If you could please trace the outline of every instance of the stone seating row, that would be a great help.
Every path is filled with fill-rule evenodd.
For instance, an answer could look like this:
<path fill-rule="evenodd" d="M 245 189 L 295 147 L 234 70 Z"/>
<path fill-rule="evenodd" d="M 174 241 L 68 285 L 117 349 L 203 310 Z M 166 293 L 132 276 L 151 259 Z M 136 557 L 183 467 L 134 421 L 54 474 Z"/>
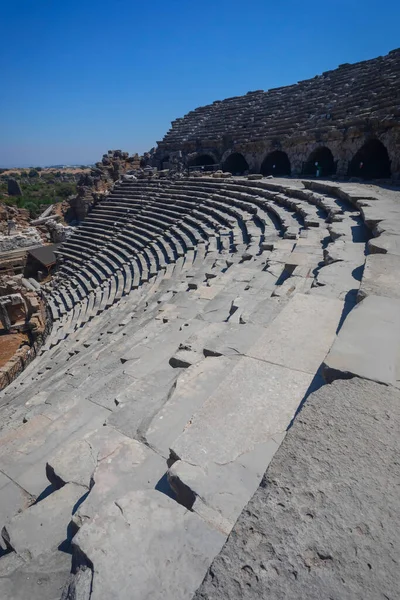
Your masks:
<path fill-rule="evenodd" d="M 195 595 L 195 600 L 217 598 L 301 597 L 317 598 L 347 594 L 351 584 L 351 595 L 372 598 L 384 592 L 388 597 L 398 588 L 398 574 L 391 559 L 392 553 L 400 547 L 397 531 L 393 526 L 398 514 L 397 467 L 387 456 L 397 455 L 400 427 L 399 408 L 400 304 L 400 214 L 398 192 L 371 187 L 310 181 L 302 183 L 314 196 L 352 204 L 373 236 L 367 242 L 367 253 L 356 296 L 357 303 L 347 315 L 323 364 L 323 374 L 328 384 L 310 395 L 285 440 L 265 474 L 261 485 L 237 521 L 231 536 Z M 345 234 L 343 239 L 337 238 L 323 251 L 332 267 L 353 260 L 355 247 L 364 245 L 360 241 L 353 243 L 351 235 Z M 369 532 L 374 530 L 374 543 L 361 541 L 357 527 L 360 513 Z M 319 561 L 335 561 L 335 567 L 318 568 Z M 358 548 L 355 560 L 350 548 Z M 329 494 L 324 487 L 324 481 L 329 481 Z M 351 481 L 351 486 L 343 485 L 343 481 Z M 276 564 L 281 576 L 276 578 Z M 313 569 L 319 574 L 310 578 Z M 343 545 L 344 536 L 350 543 Z"/>
<path fill-rule="evenodd" d="M 318 227 L 307 227 L 298 210 L 296 239 L 284 239 L 265 203 L 284 208 L 262 195 L 263 190 L 292 198 L 291 193 L 255 184 L 209 180 L 202 187 L 221 197 L 218 207 L 230 206 L 229 217 L 241 217 L 250 237 L 250 222 L 256 230 L 251 239 L 225 244 L 225 225 L 210 238 L 182 250 L 182 254 L 127 290 L 139 271 L 126 264 L 88 291 L 70 283 L 78 271 L 72 262 L 48 297 L 51 303 L 62 289 L 64 309 L 40 355 L 1 396 L 0 468 L 9 483 L 0 486 L 0 516 L 5 527 L 3 538 L 9 552 L 0 561 L 6 559 L 10 572 L 0 585 L 12 585 L 26 567 L 17 561 L 28 553 L 30 573 L 36 573 L 42 561 L 60 561 L 59 576 L 49 578 L 41 589 L 41 600 L 54 598 L 54 588 L 69 579 L 70 555 L 57 551 L 59 544 L 74 552 L 74 569 L 64 594 L 71 599 L 89 586 L 92 600 L 113 597 L 190 598 L 202 580 L 210 562 L 219 551 L 240 512 L 250 498 L 334 340 L 344 310 L 346 290 L 316 282 L 323 271 L 340 262 L 341 243 L 352 246 L 351 228 L 362 229 L 363 223 L 353 220 L 352 199 L 340 198 L 343 222 L 329 223 L 323 213 Z M 195 207 L 198 182 L 175 182 L 171 192 L 191 196 L 190 206 Z M 145 269 L 148 265 L 144 254 L 136 252 L 131 257 Z M 332 225 L 344 226 L 339 238 L 328 229 Z M 47 498 L 41 494 L 50 485 Z"/>
<path fill-rule="evenodd" d="M 273 90 L 257 93 L 250 102 L 247 95 L 202 107 L 173 122 L 160 146 L 167 148 L 187 141 L 200 139 L 204 142 L 209 136 L 209 130 L 217 132 L 218 136 L 232 132 L 238 140 L 244 139 L 243 131 L 252 138 L 263 136 L 268 133 L 275 135 L 293 135 L 300 126 L 309 129 L 308 121 L 310 114 L 325 119 L 327 111 L 325 98 L 334 98 L 329 111 L 335 118 L 335 122 L 341 119 L 347 121 L 349 116 L 357 117 L 363 115 L 363 107 L 367 108 L 368 115 L 380 109 L 384 98 L 388 98 L 388 108 L 396 106 L 392 99 L 395 98 L 398 84 L 399 62 L 396 54 L 390 54 L 380 59 L 371 60 L 362 68 L 357 64 L 351 66 L 347 69 L 340 68 L 320 76 L 277 91 Z M 348 99 L 349 95 L 342 95 L 343 85 L 351 90 L 351 103 Z M 294 120 L 292 125 L 282 125 L 290 119 Z"/>
<path fill-rule="evenodd" d="M 96 271 L 92 274 L 92 278 L 95 285 L 101 284 L 104 279 L 111 274 L 114 270 L 119 268 L 119 259 L 118 254 L 122 254 L 121 259 L 128 260 L 129 249 L 124 250 L 120 247 L 114 252 L 108 249 L 103 251 L 101 261 L 105 261 L 106 269 L 101 264 L 97 269 L 95 261 L 92 261 L 88 269 Z M 158 240 L 160 247 L 159 252 L 152 246 L 150 254 L 144 253 L 147 260 L 148 269 L 143 269 L 143 266 L 139 267 L 142 277 L 147 277 L 148 272 L 154 273 L 162 266 L 164 266 L 164 261 L 169 262 L 172 258 L 172 254 L 169 250 L 171 246 L 165 246 Z M 183 187 L 186 195 L 171 193 L 172 199 L 177 202 L 186 202 L 181 198 L 186 197 L 192 206 L 193 201 L 198 197 L 203 198 L 206 205 L 205 209 L 207 210 L 207 204 L 213 204 L 213 200 L 207 200 L 205 192 L 199 191 L 199 186 L 188 183 L 176 185 L 181 190 Z M 129 270 L 130 281 L 134 280 L 134 275 L 131 269 L 123 269 L 123 272 L 118 271 L 119 276 L 124 279 L 124 285 L 114 285 L 110 291 L 107 285 L 104 290 L 106 299 L 111 293 L 111 298 L 119 297 L 118 290 L 126 290 L 121 293 L 126 293 L 129 286 L 126 286 L 127 274 Z M 70 298 L 71 292 L 60 301 L 60 291 L 59 289 L 56 298 L 56 302 L 60 307 L 61 313 L 64 309 L 69 310 L 76 301 L 76 295 Z M 286 236 L 292 235 L 286 220 L 288 218 L 286 214 L 277 208 L 265 205 L 269 210 L 276 211 L 281 223 L 286 229 Z M 76 258 L 78 262 L 86 258 L 85 253 L 74 249 L 74 242 L 71 240 L 66 248 L 73 260 Z M 300 206 L 300 202 L 294 204 L 288 199 L 281 194 L 278 198 L 284 205 L 289 206 L 293 209 L 298 211 L 302 217 L 307 212 Z M 201 185 L 211 188 L 220 192 L 216 197 L 220 203 L 226 190 L 221 191 L 219 186 L 218 188 L 212 180 L 208 182 L 204 181 Z M 86 280 L 83 279 L 83 285 L 77 288 L 81 299 L 90 291 L 91 287 Z M 253 193 L 262 194 L 272 198 L 276 197 L 276 191 L 272 195 L 264 190 L 252 187 Z M 246 223 L 243 228 L 245 232 L 245 239 L 239 240 L 239 243 L 249 243 L 250 239 Z M 234 213 L 230 212 L 232 218 L 240 218 L 243 222 L 243 212 L 238 212 L 236 208 Z M 213 209 L 213 214 L 218 216 L 220 220 L 225 218 L 219 209 Z M 138 183 L 138 187 L 135 191 L 143 194 L 143 189 L 146 191 L 146 186 L 143 188 L 143 184 Z M 235 189 L 241 186 L 233 184 L 231 194 L 236 195 Z M 297 229 L 292 224 L 293 237 L 297 236 Z M 108 305 L 106 300 L 100 304 L 100 309 L 104 308 Z M 256 229 L 256 243 L 259 243 L 259 239 L 260 233 Z M 167 192 L 158 192 L 164 203 L 165 200 L 162 194 L 167 194 Z M 218 221 L 214 218 L 211 224 L 217 226 Z M 152 189 L 160 189 L 159 185 L 154 186 L 148 186 Z M 228 201 L 234 206 L 236 204 L 231 197 Z M 66 269 L 74 269 L 67 262 Z M 152 270 L 153 258 L 156 266 Z M 255 228 L 252 229 L 252 236 L 254 237 Z M 252 210 L 261 210 L 259 209 L 252 206 Z M 243 199 L 239 202 L 243 208 Z M 128 188 L 125 195 L 131 192 Z M 230 222 L 225 220 L 224 224 L 226 225 Z M 249 218 L 248 212 L 244 217 Z M 120 236 L 117 243 L 121 242 Z M 238 243 L 237 239 L 232 241 Z M 189 245 L 186 239 L 186 246 Z M 54 301 L 51 306 L 54 308 Z M 175 252 L 175 254 L 179 254 L 179 251 Z M 248 201 L 247 207 L 250 205 Z M 241 207 L 240 211 L 244 211 Z M 184 252 L 183 248 L 180 252 Z M 232 220 L 230 223 L 232 225 Z"/>

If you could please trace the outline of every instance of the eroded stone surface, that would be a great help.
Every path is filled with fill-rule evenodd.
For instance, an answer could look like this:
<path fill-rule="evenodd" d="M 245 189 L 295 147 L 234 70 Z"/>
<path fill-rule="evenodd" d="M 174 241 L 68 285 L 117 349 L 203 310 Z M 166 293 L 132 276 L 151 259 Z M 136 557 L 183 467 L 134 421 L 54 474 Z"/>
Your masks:
<path fill-rule="evenodd" d="M 356 376 L 363 377 L 380 382 L 399 386 L 400 324 L 400 300 L 370 295 L 361 302 L 349 313 L 329 353 L 324 362 L 324 373 L 327 380 L 331 381 L 335 379 Z"/>
<path fill-rule="evenodd" d="M 400 395 L 396 389 L 359 379 L 329 384 L 310 396 L 271 464 L 258 490 L 241 515 L 221 553 L 214 561 L 207 576 L 195 596 L 195 600 L 245 600 L 270 598 L 318 600 L 328 598 L 375 600 L 381 597 L 396 598 L 398 590 L 398 555 L 400 551 L 398 485 L 400 474 L 397 456 L 400 450 Z"/>
<path fill-rule="evenodd" d="M 132 492 L 105 507 L 90 523 L 85 524 L 74 538 L 74 545 L 92 562 L 94 572 L 91 600 L 108 600 L 116 595 L 119 600 L 142 600 L 146 598 L 169 600 L 182 600 L 191 597 L 203 578 L 206 569 L 214 556 L 222 546 L 225 536 L 211 528 L 195 514 L 191 513 L 166 496 L 156 491 Z"/>
<path fill-rule="evenodd" d="M 12 518 L 5 526 L 2 531 L 2 535 L 8 546 L 24 557 L 35 558 L 54 550 L 68 538 L 67 528 L 70 522 L 77 503 L 84 495 L 86 491 L 82 486 L 70 483 L 38 503 Z"/>
<path fill-rule="evenodd" d="M 42 555 L 32 560 L 26 562 L 14 553 L 7 555 L 0 559 L 0 599 L 5 600 L 42 600 L 44 599 L 59 600 L 66 580 L 70 571 L 71 565 L 70 554 L 59 551 L 51 554 Z"/>
<path fill-rule="evenodd" d="M 400 299 L 400 256 L 385 254 L 373 254 L 366 257 L 364 271 L 361 285 L 357 297 L 359 301 L 370 295 L 385 296 L 391 298 Z"/>

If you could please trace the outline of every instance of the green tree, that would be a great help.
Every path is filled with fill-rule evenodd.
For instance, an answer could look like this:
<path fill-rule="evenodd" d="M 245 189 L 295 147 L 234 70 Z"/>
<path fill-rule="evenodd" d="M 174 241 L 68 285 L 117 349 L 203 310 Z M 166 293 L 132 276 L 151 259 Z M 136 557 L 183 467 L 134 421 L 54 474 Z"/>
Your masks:
<path fill-rule="evenodd" d="M 38 177 L 39 175 L 38 171 L 35 169 L 31 169 L 29 172 L 28 176 L 31 178 Z"/>
<path fill-rule="evenodd" d="M 28 202 L 23 205 L 24 206 L 22 207 L 29 211 L 30 215 L 30 218 L 35 218 L 38 216 L 39 212 L 38 206 L 34 203 L 32 202 Z"/>

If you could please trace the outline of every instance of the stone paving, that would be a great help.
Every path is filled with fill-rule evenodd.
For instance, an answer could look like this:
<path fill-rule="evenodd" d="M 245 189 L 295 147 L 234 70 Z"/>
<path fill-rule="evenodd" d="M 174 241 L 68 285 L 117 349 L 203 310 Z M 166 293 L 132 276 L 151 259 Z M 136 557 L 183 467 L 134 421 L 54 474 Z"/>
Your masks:
<path fill-rule="evenodd" d="M 392 249 L 397 249 L 396 219 L 400 229 L 399 193 L 368 186 L 294 180 L 211 179 L 205 178 L 162 182 L 122 181 L 60 248 L 62 264 L 46 299 L 55 324 L 40 356 L 0 396 L 0 509 L 3 555 L 0 559 L 0 597 L 5 600 L 29 598 L 73 600 L 166 598 L 188 600 L 195 594 L 213 560 L 229 539 L 215 565 L 224 560 L 226 577 L 212 583 L 214 564 L 198 593 L 202 597 L 232 597 L 245 584 L 229 565 L 232 543 L 242 556 L 240 536 L 246 534 L 248 508 L 268 486 L 258 487 L 270 463 L 282 465 L 282 474 L 297 487 L 307 449 L 298 452 L 299 474 L 295 478 L 285 447 L 294 439 L 300 448 L 304 440 L 296 431 L 307 410 L 327 394 L 323 431 L 331 428 L 332 444 L 343 417 L 351 430 L 362 426 L 356 380 L 322 387 L 325 381 L 358 376 L 396 387 L 399 345 L 396 277 Z M 355 390 L 356 402 L 335 412 L 335 389 Z M 311 418 L 306 438 L 323 457 L 322 436 Z M 258 547 L 268 549 L 268 528 L 260 530 L 254 548 L 254 560 L 262 561 Z M 369 477 L 384 471 L 382 450 Z M 388 388 L 362 381 L 366 393 Z M 336 460 L 349 457 L 342 442 Z M 250 585 L 262 597 L 270 588 Z M 362 574 L 357 574 L 352 585 L 363 587 Z M 332 486 L 332 506 L 338 501 Z M 251 572 L 243 564 L 243 578 Z"/>

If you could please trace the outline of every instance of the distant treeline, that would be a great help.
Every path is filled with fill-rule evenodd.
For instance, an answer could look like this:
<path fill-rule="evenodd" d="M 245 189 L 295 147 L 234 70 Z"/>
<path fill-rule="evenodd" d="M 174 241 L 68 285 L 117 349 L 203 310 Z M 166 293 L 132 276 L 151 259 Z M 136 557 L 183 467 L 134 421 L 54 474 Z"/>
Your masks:
<path fill-rule="evenodd" d="M 62 201 L 77 193 L 75 179 L 71 175 L 71 181 L 60 181 L 60 178 L 65 179 L 69 175 L 60 171 L 52 172 L 43 172 L 40 167 L 35 169 L 24 170 L 5 176 L 0 174 L 0 202 L 20 208 L 29 209 L 31 218 L 37 217 L 40 212 L 41 205 L 47 205 Z M 22 196 L 8 196 L 8 178 L 14 178 L 19 184 L 22 192 Z"/>

